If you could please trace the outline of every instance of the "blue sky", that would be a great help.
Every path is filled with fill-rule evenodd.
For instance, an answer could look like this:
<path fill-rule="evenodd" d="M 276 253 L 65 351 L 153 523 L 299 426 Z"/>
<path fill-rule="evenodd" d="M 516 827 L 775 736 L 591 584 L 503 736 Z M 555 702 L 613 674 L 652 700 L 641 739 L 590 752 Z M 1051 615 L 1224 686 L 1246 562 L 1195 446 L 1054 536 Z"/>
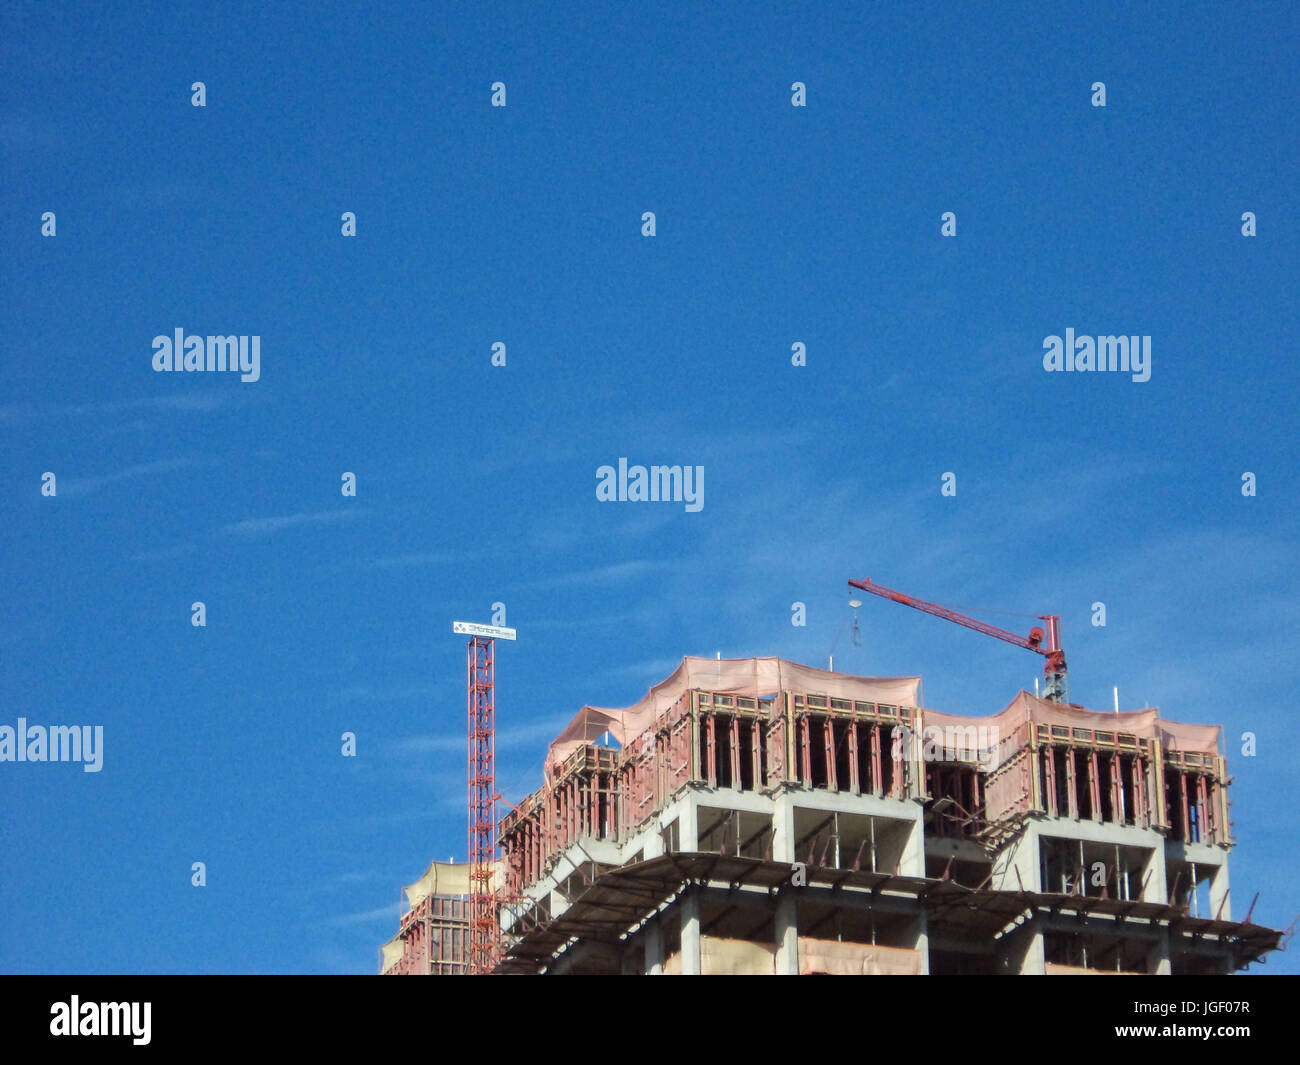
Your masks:
<path fill-rule="evenodd" d="M 499 781 L 513 800 L 538 785 L 546 743 L 582 704 L 626 705 L 688 654 L 773 655 L 868 675 L 923 675 L 926 704 L 947 713 L 995 713 L 1038 674 L 1038 657 L 878 599 L 860 608 L 861 646 L 850 641 L 847 578 L 865 577 L 944 604 L 1061 615 L 1074 700 L 1099 709 L 1158 705 L 1173 719 L 1225 725 L 1238 847 L 1231 860 L 1234 913 L 1284 928 L 1298 913 L 1296 791 L 1297 504 L 1297 13 L 1286 5 L 1189 5 L 1145 17 L 1115 6 L 803 5 L 357 5 L 249 7 L 242 15 L 180 3 L 93 12 L 82 5 L 8 3 L 1 14 L 2 283 L 0 723 L 102 724 L 105 768 L 0 763 L 0 971 L 373 973 L 378 945 L 396 931 L 400 885 L 465 848 L 465 648 L 452 619 L 486 620 L 499 600 L 521 639 L 498 650 Z M 1043 338 L 1065 332 L 1152 336 L 1152 379 L 1044 372 Z M 152 340 L 175 330 L 261 336 L 261 377 L 152 371 Z M 597 502 L 596 468 L 619 460 L 704 466 L 705 505 Z M 1300 971 L 1294 953 L 1272 957 L 1265 971 Z M 357 733 L 357 758 L 340 756 L 342 732 Z M 191 887 L 191 862 L 206 862 L 208 886 Z M 357 213 L 357 237 L 340 235 L 342 211 Z M 340 496 L 342 472 L 357 474 L 357 498 Z M 792 82 L 807 84 L 807 108 L 791 107 Z M 1092 82 L 1106 82 L 1107 107 L 1090 106 Z M 191 602 L 206 603 L 207 627 L 190 625 Z M 42 212 L 56 212 L 57 236 L 40 236 Z M 942 212 L 956 212 L 957 236 L 940 236 Z M 1107 604 L 1107 627 L 1090 625 L 1092 602 Z M 192 82 L 206 83 L 206 108 L 190 106 Z"/>

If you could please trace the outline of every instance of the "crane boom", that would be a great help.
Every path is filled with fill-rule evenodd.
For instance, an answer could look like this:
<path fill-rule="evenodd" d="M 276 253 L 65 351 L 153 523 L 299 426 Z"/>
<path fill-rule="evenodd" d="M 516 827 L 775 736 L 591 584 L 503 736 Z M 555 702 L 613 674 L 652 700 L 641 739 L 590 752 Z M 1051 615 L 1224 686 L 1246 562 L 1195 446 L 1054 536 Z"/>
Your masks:
<path fill-rule="evenodd" d="M 1039 619 L 1047 622 L 1047 632 L 1036 625 L 1026 637 L 973 618 L 947 607 L 911 596 L 874 583 L 869 579 L 850 581 L 850 586 L 936 616 L 1045 656 L 1044 669 L 1046 685 L 1046 698 L 1063 702 L 1067 700 L 1067 670 L 1063 651 L 1059 641 L 1059 615 L 1038 615 Z"/>

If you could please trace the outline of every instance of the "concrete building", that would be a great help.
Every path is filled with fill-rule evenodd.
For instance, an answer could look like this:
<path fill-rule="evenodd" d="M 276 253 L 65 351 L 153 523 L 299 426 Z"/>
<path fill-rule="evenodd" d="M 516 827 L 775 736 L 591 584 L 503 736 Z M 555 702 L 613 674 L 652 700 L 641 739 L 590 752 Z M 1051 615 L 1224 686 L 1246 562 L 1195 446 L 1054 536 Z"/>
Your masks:
<path fill-rule="evenodd" d="M 690 658 L 635 706 L 619 709 L 584 707 L 549 749 L 543 786 L 500 822 L 502 951 L 497 971 L 511 973 L 799 973 L 876 974 L 1228 973 L 1276 949 L 1281 933 L 1233 918 L 1228 869 L 1232 838 L 1219 727 L 1168 722 L 1153 709 L 1111 715 L 1041 699 L 1022 690 L 1001 713 L 985 718 L 957 717 L 918 707 L 919 678 L 852 677 L 772 658 L 723 661 Z M 393 949 L 388 971 L 397 971 L 406 955 Z"/>

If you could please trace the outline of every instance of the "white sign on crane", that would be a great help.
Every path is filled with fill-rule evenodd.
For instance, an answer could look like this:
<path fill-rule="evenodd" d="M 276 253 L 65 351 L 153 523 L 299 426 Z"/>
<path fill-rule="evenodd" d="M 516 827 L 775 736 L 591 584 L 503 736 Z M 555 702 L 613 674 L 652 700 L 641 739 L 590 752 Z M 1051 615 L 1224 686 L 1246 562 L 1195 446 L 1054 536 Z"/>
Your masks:
<path fill-rule="evenodd" d="M 464 634 L 516 641 L 516 629 L 512 628 L 494 626 L 458 621 L 453 621 L 453 630 L 454 634 Z"/>

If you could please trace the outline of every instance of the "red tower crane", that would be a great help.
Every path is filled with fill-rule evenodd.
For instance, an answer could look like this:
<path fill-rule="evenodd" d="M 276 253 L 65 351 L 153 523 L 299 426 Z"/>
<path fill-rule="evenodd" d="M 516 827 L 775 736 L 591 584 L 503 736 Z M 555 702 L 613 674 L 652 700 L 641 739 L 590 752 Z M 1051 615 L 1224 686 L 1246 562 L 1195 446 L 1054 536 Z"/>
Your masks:
<path fill-rule="evenodd" d="M 516 640 L 516 629 L 462 622 L 453 622 L 453 632 L 472 636 L 468 644 L 468 852 L 469 874 L 467 969 L 468 974 L 486 974 L 491 972 L 499 959 L 500 927 L 500 897 L 493 883 L 496 858 L 496 799 L 494 772 L 495 740 L 495 642 L 497 638 Z"/>
<path fill-rule="evenodd" d="M 913 597 L 874 583 L 869 579 L 851 581 L 850 586 L 942 618 L 1035 652 L 1044 656 L 1045 697 L 1056 702 L 1068 702 L 1067 669 L 1063 650 L 1060 645 L 1060 620 L 1058 615 L 1037 615 L 1039 619 L 1047 622 L 1047 632 L 1036 625 L 1026 637 L 975 619 L 943 606 Z"/>

